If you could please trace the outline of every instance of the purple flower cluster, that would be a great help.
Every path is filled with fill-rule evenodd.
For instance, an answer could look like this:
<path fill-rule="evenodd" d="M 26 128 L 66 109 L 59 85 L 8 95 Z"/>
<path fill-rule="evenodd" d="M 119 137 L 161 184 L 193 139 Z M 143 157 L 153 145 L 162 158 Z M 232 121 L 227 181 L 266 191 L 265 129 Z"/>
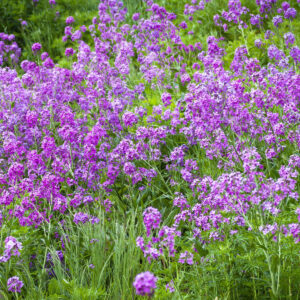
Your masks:
<path fill-rule="evenodd" d="M 230 26 L 241 31 L 252 25 L 259 27 L 262 33 L 255 42 L 237 47 L 229 62 L 221 37 L 209 36 L 205 44 L 185 44 L 182 34 L 199 11 L 204 11 L 207 1 L 193 1 L 185 6 L 184 13 L 189 19 L 175 26 L 175 15 L 152 1 L 145 3 L 149 16 L 143 19 L 139 13 L 132 15 L 133 25 L 125 24 L 127 10 L 120 1 L 102 0 L 99 5 L 99 13 L 87 29 L 84 25 L 75 31 L 71 26 L 75 21 L 73 17 L 67 17 L 63 40 L 73 45 L 65 49 L 65 57 L 73 56 L 70 69 L 60 68 L 45 51 L 41 54 L 42 64 L 25 60 L 20 65 L 23 71 L 20 77 L 13 68 L 0 68 L 0 124 L 1 138 L 0 157 L 0 225 L 16 221 L 21 226 L 37 228 L 50 222 L 62 224 L 68 216 L 73 216 L 73 227 L 100 222 L 93 214 L 100 209 L 107 214 L 120 207 L 113 202 L 117 195 L 120 201 L 135 201 L 153 193 L 151 203 L 139 201 L 147 206 L 142 215 L 146 234 L 137 238 L 136 243 L 149 263 L 167 258 L 188 268 L 200 260 L 195 244 L 205 246 L 245 233 L 255 236 L 280 236 L 300 243 L 299 209 L 294 203 L 299 197 L 297 190 L 300 163 L 299 102 L 299 75 L 300 51 L 293 32 L 285 32 L 279 44 L 270 30 L 265 31 L 265 14 L 271 14 L 276 33 L 283 28 L 284 17 L 292 23 L 297 11 L 284 1 L 277 16 L 273 14 L 276 0 L 256 0 L 260 14 L 249 14 L 249 9 L 239 0 L 228 0 L 228 10 L 214 17 L 215 24 L 226 30 Z M 153 295 L 158 279 L 149 272 L 138 274 L 133 284 L 138 295 Z M 10 235 L 5 241 L 5 249 L 0 261 L 5 262 L 13 256 L 19 256 L 23 245 Z M 0 34 L 0 60 L 10 51 L 6 44 L 13 42 L 14 37 Z M 9 284 L 11 291 L 19 291 L 23 284 L 17 277 L 12 277 Z M 253 49 L 263 55 L 265 62 L 251 56 Z M 42 49 L 41 43 L 34 43 L 31 50 L 36 54 Z M 136 83 L 129 80 L 132 68 L 137 72 Z M 85 43 L 82 36 L 91 34 L 92 46 Z M 55 237 L 64 249 L 63 239 L 67 234 Z M 251 224 L 258 212 L 264 215 Z M 167 285 L 170 292 L 174 291 L 174 284 Z"/>
<path fill-rule="evenodd" d="M 143 296 L 147 295 L 149 296 L 153 294 L 155 289 L 156 289 L 156 283 L 157 279 L 151 272 L 147 271 L 148 272 L 144 272 L 137 275 L 133 284 L 136 290 L 136 294 L 139 295 Z"/>
<path fill-rule="evenodd" d="M 189 251 L 186 251 L 182 253 L 181 252 L 178 262 L 182 264 L 186 263 L 190 265 L 193 265 L 194 261 L 193 263 L 193 254 L 188 252 Z"/>
<path fill-rule="evenodd" d="M 70 16 L 66 18 L 66 24 L 69 25 L 75 22 L 75 20 L 73 16 Z"/>
<path fill-rule="evenodd" d="M 82 212 L 79 212 L 74 215 L 74 217 L 73 222 L 78 225 L 80 223 L 84 224 L 88 222 L 90 222 L 92 224 L 99 223 L 100 220 L 97 217 L 91 216 L 87 214 Z"/>
<path fill-rule="evenodd" d="M 73 55 L 74 53 L 74 49 L 72 48 L 66 48 L 65 52 L 65 56 L 67 56 L 68 57 Z"/>
<path fill-rule="evenodd" d="M 248 7 L 242 6 L 242 5 L 240 0 L 229 0 L 228 3 L 228 11 L 222 11 L 221 17 L 218 13 L 215 15 L 213 19 L 216 26 L 222 27 L 225 32 L 228 30 L 228 25 L 231 23 L 243 28 L 247 28 L 248 26 L 243 20 L 243 15 L 247 15 L 249 11 Z M 259 17 L 252 16 L 251 20 L 251 24 L 254 25 L 259 25 L 260 21 Z"/>
<path fill-rule="evenodd" d="M 16 65 L 18 62 L 21 55 L 21 50 L 18 45 L 15 41 L 15 36 L 12 34 L 6 34 L 1 32 L 0 35 L 0 67 L 6 65 L 10 63 L 14 65 Z"/>
<path fill-rule="evenodd" d="M 20 251 L 22 248 L 22 243 L 17 241 L 16 238 L 12 237 L 13 236 L 8 236 L 5 240 L 5 244 L 4 248 L 5 248 L 3 256 L 0 257 L 0 262 L 6 262 L 13 256 L 20 256 Z"/>
<path fill-rule="evenodd" d="M 20 293 L 21 292 L 21 288 L 22 288 L 24 284 L 19 278 L 20 277 L 15 276 L 10 278 L 9 278 L 7 282 L 7 285 L 8 291 L 16 293 Z"/>
<path fill-rule="evenodd" d="M 41 51 L 42 45 L 39 43 L 34 43 L 32 46 L 32 51 L 35 53 L 39 51 L 40 49 Z"/>
<path fill-rule="evenodd" d="M 282 17 L 278 15 L 279 16 L 275 16 L 273 19 L 273 23 L 275 27 L 278 27 L 283 21 Z"/>
<path fill-rule="evenodd" d="M 161 216 L 160 212 L 156 209 L 152 207 L 148 207 L 143 213 L 144 224 L 146 228 L 147 232 L 147 236 L 149 236 L 152 230 L 152 229 L 156 229 L 159 228 L 159 225 L 161 221 Z"/>
<path fill-rule="evenodd" d="M 288 48 L 295 43 L 295 37 L 293 33 L 289 32 L 284 34 L 284 38 L 286 45 L 287 49 Z"/>

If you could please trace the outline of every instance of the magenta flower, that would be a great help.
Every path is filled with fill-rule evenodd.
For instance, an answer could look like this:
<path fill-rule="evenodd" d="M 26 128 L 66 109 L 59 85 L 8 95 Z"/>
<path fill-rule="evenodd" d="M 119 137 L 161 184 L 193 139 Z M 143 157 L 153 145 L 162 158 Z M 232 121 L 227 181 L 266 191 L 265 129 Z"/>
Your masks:
<path fill-rule="evenodd" d="M 41 55 L 41 60 L 43 61 L 50 55 L 46 52 L 43 52 Z"/>
<path fill-rule="evenodd" d="M 74 17 L 72 16 L 70 16 L 66 18 L 66 24 L 69 24 L 67 25 L 74 23 L 75 21 Z"/>
<path fill-rule="evenodd" d="M 132 17 L 133 21 L 138 21 L 140 17 L 140 14 L 139 13 L 135 13 L 135 15 L 134 13 Z"/>
<path fill-rule="evenodd" d="M 156 229 L 159 228 L 159 225 L 161 221 L 161 214 L 157 209 L 152 207 L 148 207 L 143 213 L 144 223 L 145 226 L 147 231 L 147 236 L 149 236 L 151 232 L 152 229 Z"/>
<path fill-rule="evenodd" d="M 180 23 L 179 26 L 180 27 L 183 29 L 186 29 L 188 27 L 186 23 L 186 21 L 185 23 L 184 21 Z"/>
<path fill-rule="evenodd" d="M 283 4 L 281 5 L 283 10 L 286 11 L 289 7 L 290 9 L 290 4 L 289 3 L 285 1 L 286 2 L 281 3 Z"/>
<path fill-rule="evenodd" d="M 54 63 L 52 59 L 49 57 L 47 58 L 46 58 L 43 64 L 45 67 L 49 69 L 54 67 Z"/>
<path fill-rule="evenodd" d="M 130 127 L 131 127 L 138 122 L 138 118 L 134 113 L 130 112 L 125 112 L 122 117 L 122 119 L 124 123 L 125 126 Z"/>
<path fill-rule="evenodd" d="M 19 277 L 15 276 L 10 278 L 9 278 L 7 282 L 7 285 L 8 291 L 13 292 L 21 293 L 19 292 L 21 292 L 21 288 L 22 288 L 24 284 L 20 279 L 19 281 Z"/>
<path fill-rule="evenodd" d="M 65 35 L 70 36 L 72 35 L 72 27 L 70 26 L 66 26 L 64 30 Z"/>
<path fill-rule="evenodd" d="M 172 98 L 171 94 L 170 94 L 166 92 L 164 92 L 161 97 L 162 101 L 164 104 L 164 106 L 169 106 L 172 102 Z"/>
<path fill-rule="evenodd" d="M 74 49 L 72 48 L 66 48 L 65 52 L 65 56 L 67 56 L 68 57 L 73 55 L 74 53 Z"/>
<path fill-rule="evenodd" d="M 137 275 L 133 284 L 136 290 L 136 294 L 139 295 L 143 296 L 147 295 L 150 296 L 154 294 L 154 290 L 156 289 L 156 283 L 157 279 L 151 272 L 147 271 Z"/>
<path fill-rule="evenodd" d="M 34 43 L 32 46 L 32 51 L 35 53 L 39 51 L 42 47 L 43 46 L 39 43 Z"/>

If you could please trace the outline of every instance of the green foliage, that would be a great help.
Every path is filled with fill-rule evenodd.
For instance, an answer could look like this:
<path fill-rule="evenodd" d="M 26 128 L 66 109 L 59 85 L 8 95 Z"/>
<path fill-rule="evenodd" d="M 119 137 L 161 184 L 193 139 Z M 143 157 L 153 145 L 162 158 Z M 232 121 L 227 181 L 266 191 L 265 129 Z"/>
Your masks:
<path fill-rule="evenodd" d="M 42 51 L 46 51 L 57 62 L 62 57 L 66 46 L 61 39 L 64 33 L 65 21 L 66 17 L 72 15 L 75 19 L 74 29 L 78 29 L 79 25 L 89 25 L 92 19 L 97 13 L 98 0 L 56 0 L 57 5 L 51 6 L 47 0 L 41 0 L 36 3 L 30 0 L 11 1 L 9 0 L 1 0 L 0 11 L 0 32 L 12 33 L 15 34 L 17 42 L 22 49 L 22 58 L 25 59 L 35 60 L 31 50 L 32 43 L 38 42 L 42 44 Z M 21 20 L 27 21 L 27 26 L 21 27 Z"/>

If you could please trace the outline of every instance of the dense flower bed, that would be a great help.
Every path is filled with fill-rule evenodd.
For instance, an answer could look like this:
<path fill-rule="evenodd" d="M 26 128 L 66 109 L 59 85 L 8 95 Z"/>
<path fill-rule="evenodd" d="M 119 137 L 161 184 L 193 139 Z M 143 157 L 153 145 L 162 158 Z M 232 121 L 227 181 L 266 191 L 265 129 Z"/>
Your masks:
<path fill-rule="evenodd" d="M 296 272 L 288 289 L 284 286 L 282 276 L 293 266 L 299 267 L 300 218 L 299 193 L 300 141 L 299 122 L 300 80 L 299 76 L 300 50 L 297 44 L 297 33 L 292 30 L 298 11 L 287 2 L 271 1 L 258 1 L 250 7 L 243 6 L 239 0 L 228 0 L 228 10 L 215 15 L 213 20 L 224 36 L 208 36 L 205 46 L 198 42 L 187 46 L 183 40 L 188 21 L 182 21 L 176 26 L 176 14 L 151 1 L 145 2 L 145 11 L 132 15 L 132 25 L 124 23 L 127 10 L 121 1 L 101 0 L 99 6 L 99 14 L 88 28 L 83 26 L 76 30 L 72 26 L 76 20 L 71 16 L 66 19 L 64 41 L 72 41 L 74 46 L 66 48 L 65 56 L 73 60 L 71 69 L 65 69 L 58 66 L 38 42 L 31 46 L 40 63 L 25 60 L 20 63 L 21 71 L 10 68 L 0 68 L 1 171 L 0 218 L 4 251 L 0 259 L 1 283 L 8 283 L 0 288 L 3 293 L 27 291 L 29 287 L 20 280 L 25 278 L 13 266 L 29 261 L 35 270 L 48 270 L 48 280 L 57 275 L 52 267 L 54 259 L 49 252 L 49 244 L 42 249 L 32 249 L 20 228 L 26 228 L 26 235 L 42 240 L 47 238 L 55 248 L 63 269 L 71 268 L 64 256 L 64 251 L 72 241 L 68 238 L 70 227 L 95 226 L 104 218 L 111 222 L 123 220 L 117 215 L 139 208 L 143 209 L 144 232 L 133 241 L 145 257 L 138 274 L 132 274 L 130 280 L 138 295 L 156 296 L 155 288 L 166 284 L 166 292 L 157 295 L 158 299 L 172 299 L 171 293 L 191 294 L 189 287 L 180 288 L 182 280 L 176 280 L 176 272 L 210 272 L 211 266 L 221 264 L 220 258 L 214 253 L 223 247 L 229 247 L 234 258 L 233 265 L 245 260 L 251 250 L 257 262 L 257 271 L 246 269 L 243 276 L 254 281 L 253 274 L 265 276 L 265 289 L 253 288 L 258 297 L 280 297 L 289 293 L 296 297 L 299 282 Z M 228 57 L 224 47 L 227 32 L 231 27 L 242 32 L 249 26 L 257 27 L 261 37 L 252 45 L 246 44 L 236 48 L 229 68 L 224 67 Z M 16 65 L 20 53 L 12 35 L 0 34 L 0 64 L 11 52 L 10 58 Z M 192 1 L 186 4 L 184 13 L 192 23 L 194 13 L 205 10 L 210 1 Z M 251 46 L 267 55 L 267 63 L 249 55 Z M 31 256 L 47 254 L 44 264 L 38 265 Z M 266 17 L 273 20 L 274 32 L 264 29 Z M 290 28 L 282 37 L 278 33 L 278 27 L 285 25 Z M 93 39 L 92 46 L 84 42 L 84 36 L 90 34 Z M 201 295 L 206 299 L 219 296 L 213 293 Z"/>

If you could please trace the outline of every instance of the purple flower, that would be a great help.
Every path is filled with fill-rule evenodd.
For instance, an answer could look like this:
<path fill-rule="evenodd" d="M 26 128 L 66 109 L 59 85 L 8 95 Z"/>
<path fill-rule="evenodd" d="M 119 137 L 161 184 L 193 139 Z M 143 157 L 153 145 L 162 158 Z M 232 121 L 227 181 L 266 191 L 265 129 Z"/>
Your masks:
<path fill-rule="evenodd" d="M 268 30 L 265 32 L 265 39 L 267 40 L 271 37 L 269 36 L 274 36 L 274 33 L 272 31 Z"/>
<path fill-rule="evenodd" d="M 215 15 L 214 15 L 213 19 L 216 26 L 222 26 L 222 22 L 220 22 L 220 16 L 221 15 L 217 14 Z"/>
<path fill-rule="evenodd" d="M 54 0 L 49 0 L 49 4 L 51 5 L 55 5 L 56 3 L 56 1 Z"/>
<path fill-rule="evenodd" d="M 79 224 L 80 223 L 85 224 L 87 222 L 91 222 L 89 223 L 93 224 L 97 223 L 98 224 L 100 220 L 97 217 L 91 216 L 82 212 L 79 212 L 74 215 L 74 219 L 73 220 L 75 224 Z"/>
<path fill-rule="evenodd" d="M 274 45 L 270 45 L 268 49 L 268 55 L 270 59 L 280 60 L 280 59 L 284 57 L 284 53 L 280 50 Z"/>
<path fill-rule="evenodd" d="M 32 128 L 36 126 L 38 119 L 38 113 L 35 111 L 28 110 L 26 114 L 26 121 L 28 126 Z"/>
<path fill-rule="evenodd" d="M 47 52 L 43 52 L 41 55 L 41 60 L 43 61 L 49 56 Z"/>
<path fill-rule="evenodd" d="M 74 17 L 72 16 L 70 16 L 66 18 L 66 24 L 69 24 L 67 25 L 74 23 L 75 21 Z"/>
<path fill-rule="evenodd" d="M 54 67 L 54 63 L 52 59 L 49 57 L 47 58 L 46 58 L 43 64 L 45 67 L 49 69 Z"/>
<path fill-rule="evenodd" d="M 82 223 L 84 224 L 85 223 L 89 221 L 89 215 L 86 214 L 82 212 L 79 212 L 74 215 L 74 219 L 73 220 L 75 224 Z"/>
<path fill-rule="evenodd" d="M 181 76 L 181 81 L 183 84 L 186 83 L 190 82 L 191 80 L 190 76 L 188 76 L 190 75 L 186 73 Z"/>
<path fill-rule="evenodd" d="M 290 55 L 294 60 L 296 64 L 300 63 L 300 48 L 296 46 L 295 46 L 291 48 L 290 51 Z"/>
<path fill-rule="evenodd" d="M 180 27 L 183 29 L 186 29 L 188 27 L 186 23 L 186 21 L 185 23 L 184 21 L 180 23 L 179 26 Z"/>
<path fill-rule="evenodd" d="M 134 113 L 130 112 L 125 112 L 122 117 L 122 119 L 124 123 L 125 126 L 130 127 L 131 127 L 138 122 L 138 118 Z"/>
<path fill-rule="evenodd" d="M 140 17 L 140 13 L 135 13 L 134 15 L 133 13 L 132 20 L 134 21 L 138 21 Z"/>
<path fill-rule="evenodd" d="M 185 208 L 189 208 L 190 206 L 187 202 L 186 198 L 181 194 L 178 194 L 178 196 L 174 198 L 173 203 L 173 205 L 180 208 L 181 210 L 181 211 Z"/>
<path fill-rule="evenodd" d="M 259 14 L 257 15 L 251 15 L 250 22 L 251 24 L 255 26 L 260 27 L 262 23 L 262 18 Z"/>
<path fill-rule="evenodd" d="M 159 211 L 155 208 L 152 207 L 148 207 L 143 213 L 144 220 L 144 224 L 146 228 L 147 232 L 147 236 L 149 236 L 151 232 L 152 229 L 157 228 L 155 229 L 159 228 L 159 225 L 161 221 L 161 215 Z"/>
<path fill-rule="evenodd" d="M 66 26 L 64 30 L 65 35 L 70 36 L 72 35 L 72 27 L 70 26 Z"/>
<path fill-rule="evenodd" d="M 66 48 L 65 52 L 65 56 L 67 56 L 68 57 L 73 55 L 74 53 L 74 49 L 72 48 Z"/>
<path fill-rule="evenodd" d="M 76 30 L 72 35 L 71 37 L 72 41 L 78 40 L 81 39 L 82 35 L 82 32 L 80 30 Z"/>
<path fill-rule="evenodd" d="M 32 51 L 35 53 L 39 51 L 42 47 L 43 46 L 39 43 L 34 43 L 32 46 Z"/>
<path fill-rule="evenodd" d="M 150 296 L 154 294 L 154 290 L 156 289 L 156 283 L 157 279 L 151 272 L 147 271 L 137 275 L 133 284 L 136 290 L 136 294 L 139 295 L 143 296 L 147 295 Z"/>
<path fill-rule="evenodd" d="M 285 11 L 284 16 L 286 19 L 292 19 L 296 17 L 297 13 L 297 12 L 295 8 L 289 8 Z"/>
<path fill-rule="evenodd" d="M 175 289 L 173 280 L 171 281 L 170 282 L 166 284 L 166 290 L 170 292 L 171 293 L 175 292 Z"/>
<path fill-rule="evenodd" d="M 129 175 L 133 174 L 136 170 L 136 168 L 134 164 L 130 162 L 126 162 L 124 165 L 124 173 L 128 175 Z"/>
<path fill-rule="evenodd" d="M 289 46 L 294 44 L 295 40 L 295 37 L 293 33 L 289 32 L 284 34 L 284 39 L 287 47 L 289 48 Z"/>
<path fill-rule="evenodd" d="M 178 262 L 182 264 L 186 263 L 190 265 L 193 265 L 194 264 L 193 259 L 193 254 L 187 251 L 186 251 L 182 253 L 181 252 Z"/>
<path fill-rule="evenodd" d="M 24 284 L 23 283 L 20 279 L 19 281 L 19 277 L 15 276 L 10 278 L 9 278 L 7 282 L 7 285 L 8 291 L 12 292 L 16 292 L 20 293 L 21 292 L 21 288 L 22 288 Z"/>
<path fill-rule="evenodd" d="M 273 19 L 273 23 L 275 27 L 278 27 L 279 24 L 283 22 L 283 21 L 282 17 L 278 15 L 279 16 L 275 16 Z"/>
<path fill-rule="evenodd" d="M 178 16 L 174 13 L 170 13 L 167 15 L 167 19 L 171 21 L 171 20 L 175 20 L 177 17 Z"/>
<path fill-rule="evenodd" d="M 171 103 L 172 98 L 171 94 L 167 93 L 169 92 L 164 92 L 161 97 L 162 101 L 164 104 L 164 106 L 169 106 L 172 102 Z"/>
<path fill-rule="evenodd" d="M 262 40 L 260 39 L 256 39 L 255 41 L 255 45 L 257 48 L 261 48 L 262 46 Z"/>
<path fill-rule="evenodd" d="M 12 256 L 20 256 L 20 251 L 22 248 L 22 243 L 17 241 L 16 238 L 12 237 L 13 236 L 8 236 L 5 240 L 5 246 L 4 255 L 0 257 L 0 262 L 4 262 L 8 261 L 11 257 Z"/>
<path fill-rule="evenodd" d="M 60 251 L 56 251 L 56 253 L 57 255 L 61 262 L 62 261 L 64 260 L 64 256 L 63 252 L 59 250 Z"/>
<path fill-rule="evenodd" d="M 11 34 L 8 36 L 8 41 L 13 41 L 15 39 L 15 35 Z"/>
<path fill-rule="evenodd" d="M 22 178 L 24 174 L 24 165 L 17 162 L 14 162 L 10 167 L 8 170 L 8 176 L 11 181 L 14 182 L 17 180 Z"/>
<path fill-rule="evenodd" d="M 290 6 L 290 4 L 289 3 L 285 1 L 286 2 L 281 3 L 283 4 L 281 5 L 283 10 L 286 11 Z"/>
<path fill-rule="evenodd" d="M 157 12 L 159 9 L 159 5 L 155 3 L 151 6 L 151 10 L 154 12 Z"/>

